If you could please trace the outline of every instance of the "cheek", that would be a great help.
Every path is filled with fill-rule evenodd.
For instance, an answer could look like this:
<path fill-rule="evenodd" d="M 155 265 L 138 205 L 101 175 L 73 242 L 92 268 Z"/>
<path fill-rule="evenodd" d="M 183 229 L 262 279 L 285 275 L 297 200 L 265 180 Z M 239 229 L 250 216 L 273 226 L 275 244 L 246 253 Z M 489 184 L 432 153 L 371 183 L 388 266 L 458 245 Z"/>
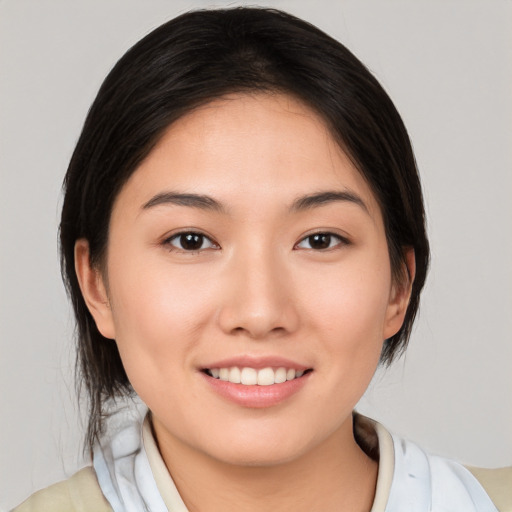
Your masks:
<path fill-rule="evenodd" d="M 212 299 L 213 285 L 208 285 L 212 280 L 204 279 L 199 272 L 190 265 L 176 266 L 166 262 L 165 254 L 148 255 L 143 253 L 138 258 L 133 250 L 130 258 L 125 260 L 113 257 L 112 284 L 111 292 L 113 298 L 118 328 L 122 330 L 129 325 L 130 329 L 156 331 L 164 329 L 168 337 L 178 330 L 186 331 L 193 327 L 190 323 L 198 321 L 203 317 Z"/>
<path fill-rule="evenodd" d="M 126 372 L 134 388 L 142 395 L 147 394 L 136 387 L 152 386 L 176 379 L 179 369 L 187 366 L 188 358 L 197 343 L 204 324 L 208 323 L 212 313 L 213 294 L 212 285 L 199 287 L 199 282 L 191 276 L 190 270 L 170 271 L 170 266 L 155 264 L 146 259 L 138 264 L 136 257 L 126 261 L 111 259 L 119 264 L 112 265 L 111 278 L 111 285 L 112 308 L 116 334 L 116 340 Z"/>
<path fill-rule="evenodd" d="M 311 279 L 308 284 L 310 292 L 308 301 L 309 317 L 314 321 L 310 326 L 311 332 L 317 335 L 321 352 L 329 355 L 325 375 L 333 397 L 338 397 L 333 401 L 341 406 L 348 404 L 353 407 L 366 389 L 378 365 L 384 340 L 384 331 L 391 284 L 390 270 L 385 257 L 372 259 L 372 264 L 362 258 L 356 258 L 357 264 L 341 266 L 322 279 Z M 339 399 L 340 392 L 347 400 Z"/>
<path fill-rule="evenodd" d="M 316 319 L 317 323 L 316 328 L 322 332 L 331 333 L 334 339 L 340 340 L 342 344 L 347 346 L 354 345 L 358 347 L 369 344 L 373 340 L 380 344 L 384 339 L 383 334 L 391 287 L 391 280 L 389 267 L 385 258 L 382 264 L 377 258 L 371 266 L 361 258 L 357 264 L 340 266 L 332 269 L 328 276 L 311 276 L 304 287 L 309 291 L 306 303 L 311 313 L 311 317 Z"/>

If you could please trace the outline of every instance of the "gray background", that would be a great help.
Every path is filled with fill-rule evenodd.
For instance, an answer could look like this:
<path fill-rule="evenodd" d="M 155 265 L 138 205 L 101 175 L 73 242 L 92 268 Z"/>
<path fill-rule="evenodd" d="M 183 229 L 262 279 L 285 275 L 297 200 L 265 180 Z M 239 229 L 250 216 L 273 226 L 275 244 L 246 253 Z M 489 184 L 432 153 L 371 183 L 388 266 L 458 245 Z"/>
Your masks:
<path fill-rule="evenodd" d="M 404 0 L 344 1 L 277 0 L 268 4 L 304 17 L 348 45 L 380 79 L 401 112 L 412 137 L 424 185 L 434 259 L 420 315 L 407 356 L 388 371 L 379 373 L 359 408 L 394 431 L 415 440 L 431 451 L 476 465 L 493 466 L 512 464 L 512 199 L 512 29 L 512 2 L 499 0 L 461 1 Z M 86 113 L 105 74 L 126 49 L 153 28 L 177 14 L 194 7 L 239 5 L 233 2 L 102 0 L 0 0 L 0 508 L 13 506 L 31 492 L 73 473 L 80 464 L 82 427 L 73 387 L 73 323 L 60 279 L 56 243 L 61 181 Z"/>

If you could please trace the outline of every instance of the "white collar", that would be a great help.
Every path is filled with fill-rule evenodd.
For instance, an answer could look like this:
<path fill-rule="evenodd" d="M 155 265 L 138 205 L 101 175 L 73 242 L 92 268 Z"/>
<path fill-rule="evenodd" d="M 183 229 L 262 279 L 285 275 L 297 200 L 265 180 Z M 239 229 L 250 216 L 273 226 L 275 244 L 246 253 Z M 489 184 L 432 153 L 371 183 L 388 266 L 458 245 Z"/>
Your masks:
<path fill-rule="evenodd" d="M 462 465 L 447 459 L 428 455 L 415 444 L 392 435 L 379 423 L 356 414 L 354 418 L 355 437 L 363 439 L 366 445 L 379 454 L 379 466 L 375 497 L 371 512 L 443 512 L 448 511 L 481 512 L 498 512 L 477 480 Z M 99 483 L 103 493 L 115 512 L 188 512 L 186 507 L 163 461 L 152 433 L 151 425 L 145 409 L 136 410 L 132 408 L 119 411 L 109 419 L 107 433 L 95 447 L 93 460 Z"/>

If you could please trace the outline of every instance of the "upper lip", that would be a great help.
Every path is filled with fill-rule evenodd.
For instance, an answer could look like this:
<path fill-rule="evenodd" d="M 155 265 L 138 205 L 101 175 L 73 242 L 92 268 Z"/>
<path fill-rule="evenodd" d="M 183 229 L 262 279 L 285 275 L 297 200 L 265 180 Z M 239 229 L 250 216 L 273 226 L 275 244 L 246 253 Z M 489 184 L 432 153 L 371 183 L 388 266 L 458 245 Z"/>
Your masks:
<path fill-rule="evenodd" d="M 201 367 L 201 369 L 227 368 L 232 367 L 261 369 L 269 367 L 277 368 L 282 367 L 289 369 L 294 369 L 300 371 L 304 371 L 311 368 L 311 366 L 305 365 L 284 357 L 276 356 L 262 356 L 240 355 L 212 362 Z"/>

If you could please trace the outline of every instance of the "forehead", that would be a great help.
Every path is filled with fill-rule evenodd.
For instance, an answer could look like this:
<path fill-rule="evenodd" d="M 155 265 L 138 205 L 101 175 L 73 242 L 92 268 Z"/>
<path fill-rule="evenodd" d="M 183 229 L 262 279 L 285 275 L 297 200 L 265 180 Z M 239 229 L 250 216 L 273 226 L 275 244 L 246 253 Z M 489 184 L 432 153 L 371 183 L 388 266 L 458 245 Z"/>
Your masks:
<path fill-rule="evenodd" d="M 166 189 L 211 195 L 228 204 L 235 204 L 248 199 L 265 204 L 274 202 L 285 204 L 306 193 L 337 189 L 353 191 L 363 196 L 370 209 L 379 214 L 374 196 L 364 179 L 334 138 L 322 118 L 305 104 L 287 95 L 258 93 L 229 95 L 202 106 L 184 116 L 170 126 L 150 153 L 133 174 L 120 195 L 127 195 L 130 203 L 141 203 Z"/>

